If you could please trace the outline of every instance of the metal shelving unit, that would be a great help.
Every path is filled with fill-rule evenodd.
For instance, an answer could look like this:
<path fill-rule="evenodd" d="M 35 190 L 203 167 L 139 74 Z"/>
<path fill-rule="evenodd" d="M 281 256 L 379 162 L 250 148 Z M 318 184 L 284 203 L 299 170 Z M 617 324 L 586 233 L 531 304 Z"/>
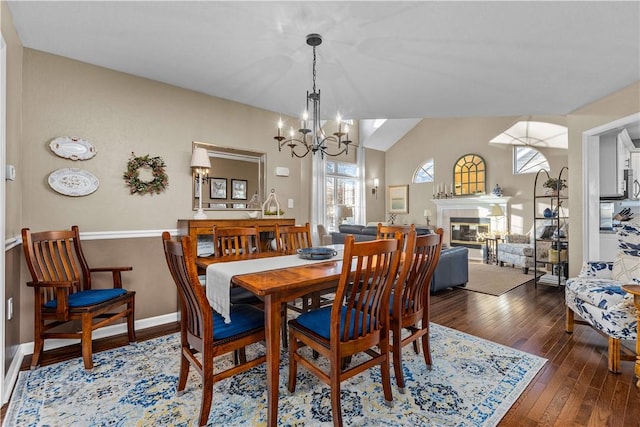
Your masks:
<path fill-rule="evenodd" d="M 568 276 L 568 238 L 563 227 L 570 217 L 564 214 L 567 208 L 561 205 L 569 199 L 559 188 L 542 192 L 542 184 L 551 178 L 548 171 L 543 169 L 537 172 L 534 184 L 534 231 L 535 235 L 534 244 L 534 265 L 535 285 L 541 284 L 558 287 L 563 286 Z M 548 255 L 545 259 L 538 257 L 538 247 L 542 245 L 549 247 Z M 561 169 L 557 179 L 565 181 L 569 169 L 565 166 Z M 553 216 L 544 216 L 544 210 L 549 209 Z M 541 231 L 540 236 L 537 231 Z"/>

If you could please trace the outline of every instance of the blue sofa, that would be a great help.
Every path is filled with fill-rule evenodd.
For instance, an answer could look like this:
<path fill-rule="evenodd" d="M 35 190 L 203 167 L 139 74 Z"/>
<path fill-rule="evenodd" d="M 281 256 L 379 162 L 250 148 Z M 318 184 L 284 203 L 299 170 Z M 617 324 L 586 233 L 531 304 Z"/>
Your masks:
<path fill-rule="evenodd" d="M 468 281 L 468 250 L 466 247 L 456 246 L 457 247 L 446 248 L 442 250 L 438 264 L 434 272 L 430 290 L 432 293 L 456 286 L 465 286 Z M 339 226 L 339 232 L 331 232 L 332 244 L 343 244 L 346 235 L 353 234 L 355 241 L 364 241 L 375 240 L 377 233 L 377 226 L 370 226 L 345 224 Z M 431 233 L 431 230 L 426 228 L 416 228 L 418 235 Z"/>

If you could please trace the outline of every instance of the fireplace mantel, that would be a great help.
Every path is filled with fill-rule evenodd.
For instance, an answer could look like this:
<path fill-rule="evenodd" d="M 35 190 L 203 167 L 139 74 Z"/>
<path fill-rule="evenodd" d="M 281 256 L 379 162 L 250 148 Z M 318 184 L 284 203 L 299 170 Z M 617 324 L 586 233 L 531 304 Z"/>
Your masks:
<path fill-rule="evenodd" d="M 442 208 L 447 209 L 462 209 L 470 207 L 468 206 L 485 207 L 490 206 L 493 204 L 499 204 L 506 212 L 505 208 L 511 198 L 510 196 L 501 196 L 501 197 L 489 195 L 484 195 L 482 196 L 459 197 L 440 199 L 432 199 L 432 202 L 438 206 L 438 209 Z"/>
<path fill-rule="evenodd" d="M 437 206 L 437 223 L 438 227 L 442 227 L 445 235 L 443 241 L 449 242 L 450 238 L 449 234 L 450 222 L 450 217 L 459 215 L 464 211 L 468 212 L 474 210 L 477 216 L 486 216 L 494 204 L 498 205 L 504 213 L 501 230 L 509 230 L 509 206 L 510 196 L 504 196 L 500 197 L 492 195 L 482 195 L 480 196 L 456 197 L 452 198 L 436 199 L 430 200 Z M 492 220 L 497 223 L 497 219 Z"/>

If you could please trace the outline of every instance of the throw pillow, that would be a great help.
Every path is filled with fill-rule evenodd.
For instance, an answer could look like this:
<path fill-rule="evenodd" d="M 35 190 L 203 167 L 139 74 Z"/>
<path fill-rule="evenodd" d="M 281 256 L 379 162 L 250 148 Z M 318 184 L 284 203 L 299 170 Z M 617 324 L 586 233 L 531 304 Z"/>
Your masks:
<path fill-rule="evenodd" d="M 597 278 L 606 279 L 610 279 L 611 277 L 613 266 L 613 262 L 605 262 L 589 261 L 585 262 L 579 274 L 580 277 Z"/>

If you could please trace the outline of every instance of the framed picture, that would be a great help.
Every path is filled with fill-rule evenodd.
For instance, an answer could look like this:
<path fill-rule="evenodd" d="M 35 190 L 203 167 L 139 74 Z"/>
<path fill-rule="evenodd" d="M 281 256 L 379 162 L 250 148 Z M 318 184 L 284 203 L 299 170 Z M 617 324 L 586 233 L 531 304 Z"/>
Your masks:
<path fill-rule="evenodd" d="M 408 193 L 409 185 L 399 185 L 397 186 L 388 186 L 388 199 L 390 204 L 389 213 L 398 214 L 405 214 L 409 212 L 408 197 Z"/>
<path fill-rule="evenodd" d="M 227 199 L 227 178 L 210 178 L 210 199 Z"/>
<path fill-rule="evenodd" d="M 226 203 L 209 203 L 209 208 L 216 209 L 226 209 L 227 207 Z"/>
<path fill-rule="evenodd" d="M 231 179 L 232 192 L 231 199 L 234 200 L 247 200 L 247 180 Z"/>

